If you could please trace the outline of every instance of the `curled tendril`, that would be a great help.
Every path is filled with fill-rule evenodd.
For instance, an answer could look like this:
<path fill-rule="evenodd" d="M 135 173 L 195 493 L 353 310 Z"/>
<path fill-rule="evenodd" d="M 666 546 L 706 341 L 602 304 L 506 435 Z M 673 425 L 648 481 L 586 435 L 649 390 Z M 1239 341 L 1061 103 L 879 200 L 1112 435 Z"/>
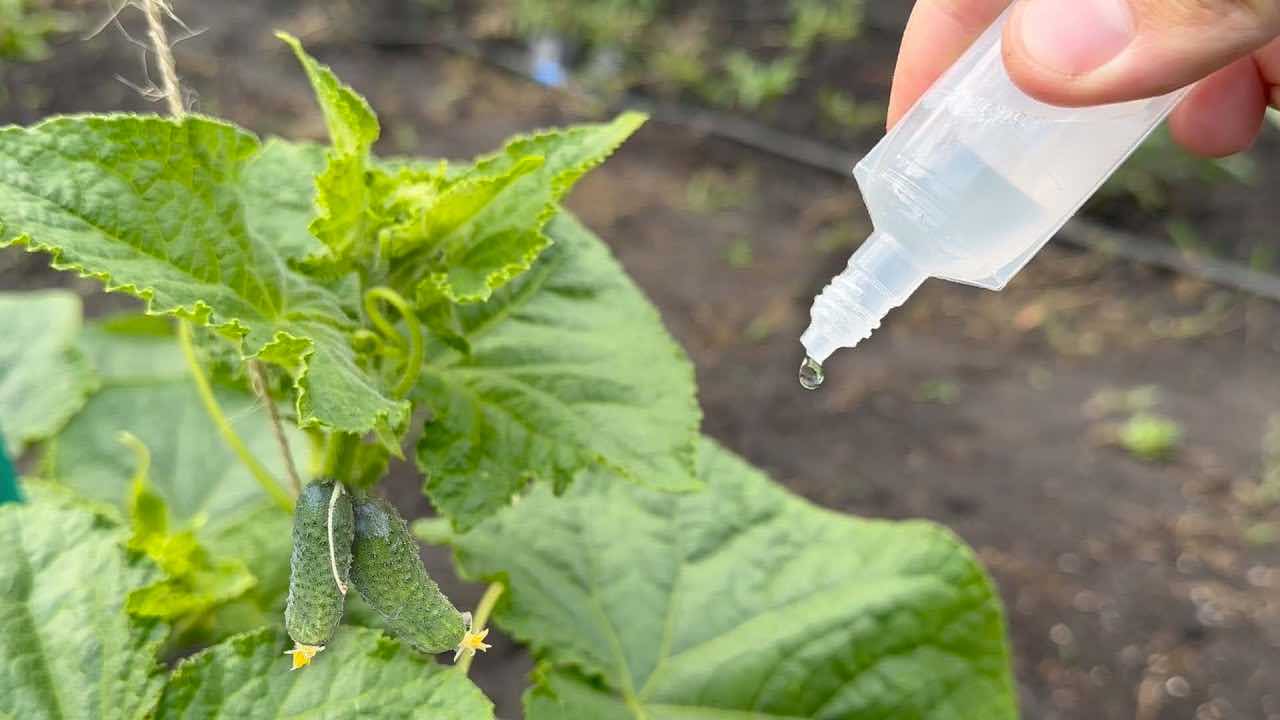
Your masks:
<path fill-rule="evenodd" d="M 402 349 L 398 346 L 389 346 L 384 340 L 382 335 L 366 328 L 359 328 L 352 335 L 351 342 L 352 346 L 357 352 L 398 358 L 404 354 Z"/>
<path fill-rule="evenodd" d="M 425 356 L 425 347 L 420 323 L 409 304 L 399 293 L 384 285 L 366 290 L 364 297 L 364 306 L 369 322 L 382 334 L 383 339 L 399 350 L 407 345 L 408 354 L 399 380 L 393 389 L 393 394 L 397 397 L 405 397 L 412 390 L 420 374 Z M 381 302 L 389 304 L 398 312 L 406 327 L 408 336 L 407 341 L 394 324 L 382 312 Z"/>

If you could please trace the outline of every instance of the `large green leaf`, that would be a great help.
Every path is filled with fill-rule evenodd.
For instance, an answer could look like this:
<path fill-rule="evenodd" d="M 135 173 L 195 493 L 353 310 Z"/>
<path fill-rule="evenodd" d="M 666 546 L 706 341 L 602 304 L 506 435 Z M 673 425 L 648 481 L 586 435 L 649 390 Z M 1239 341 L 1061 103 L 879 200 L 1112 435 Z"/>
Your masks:
<path fill-rule="evenodd" d="M 76 345 L 93 367 L 101 382 L 107 386 L 144 385 L 182 381 L 190 383 L 187 364 L 177 343 L 172 320 L 168 318 L 130 313 L 123 313 L 92 321 L 83 328 L 76 340 Z"/>
<path fill-rule="evenodd" d="M 81 322 L 81 304 L 76 295 L 61 290 L 26 293 L 0 293 L 0 390 L 0 424 L 10 452 L 17 455 L 27 443 L 44 439 L 52 435 L 79 409 L 96 386 L 96 377 L 73 344 Z"/>
<path fill-rule="evenodd" d="M 460 308 L 461 329 L 473 349 L 470 355 L 440 347 L 417 390 L 433 411 L 417 449 L 418 464 L 427 476 L 426 489 L 436 507 L 465 528 L 502 507 L 532 479 L 548 480 L 561 488 L 583 469 L 602 465 L 638 482 L 673 490 L 695 488 L 694 459 L 700 412 L 696 403 L 693 371 L 686 357 L 666 332 L 656 312 L 597 238 L 565 213 L 548 225 L 555 243 L 531 271 L 484 304 Z"/>
<path fill-rule="evenodd" d="M 148 583 L 156 574 L 148 566 L 130 560 L 122 546 L 123 531 L 96 514 L 67 505 L 36 503 L 0 507 L 0 545 L 5 551 L 0 567 L 0 716 L 19 718 L 135 718 L 144 716 L 158 698 L 164 681 L 154 657 L 168 630 L 158 622 L 130 620 L 123 608 L 128 593 Z"/>
<path fill-rule="evenodd" d="M 309 232 L 308 225 L 314 213 L 314 178 L 326 165 L 324 146 L 307 143 L 295 143 L 273 138 L 263 144 L 261 152 L 245 167 L 244 182 L 247 191 L 243 192 L 247 222 L 264 237 L 271 239 L 278 253 L 288 261 L 299 261 L 323 249 L 323 244 Z"/>
<path fill-rule="evenodd" d="M 474 165 L 453 170 L 448 186 L 401 221 L 402 228 L 388 248 L 391 264 L 390 286 L 426 305 L 442 299 L 454 302 L 484 302 L 496 290 L 527 270 L 551 241 L 542 230 L 558 210 L 557 203 L 584 174 L 605 160 L 646 121 L 644 114 L 626 112 L 610 123 L 582 125 L 561 130 L 551 130 L 512 140 L 501 151 L 477 161 Z"/>
<path fill-rule="evenodd" d="M 42 474 L 72 486 L 89 497 L 125 506 L 133 467 L 133 456 L 119 443 L 118 432 L 127 430 L 142 439 L 153 452 L 153 476 L 156 489 L 183 523 L 197 522 L 213 532 L 265 497 L 264 492 L 226 445 L 207 415 L 193 387 L 185 380 L 129 385 L 107 384 L 49 445 Z M 238 432 L 258 458 L 283 479 L 280 454 L 253 395 L 235 390 L 218 388 L 216 394 Z M 293 433 L 294 448 L 306 448 L 305 438 Z"/>
<path fill-rule="evenodd" d="M 206 413 L 171 334 L 164 328 L 129 317 L 87 327 L 80 343 L 102 376 L 102 388 L 49 444 L 41 473 L 73 487 L 87 497 L 127 507 L 137 462 L 131 451 L 119 442 L 122 430 L 136 436 L 150 450 L 150 482 L 181 527 L 199 526 L 203 540 L 218 535 L 226 525 L 238 522 L 241 515 L 267 500 L 263 490 L 229 449 Z M 268 416 L 251 393 L 238 388 L 215 386 L 215 394 L 235 429 L 256 457 L 280 480 L 285 477 L 282 457 L 271 432 Z M 306 471 L 309 442 L 301 432 L 286 427 L 286 434 L 300 469 Z"/>
<path fill-rule="evenodd" d="M 83 116 L 53 119 L 29 128 L 0 128 L 0 246 L 19 244 L 52 254 L 54 267 L 100 278 L 109 290 L 125 290 L 146 300 L 151 313 L 181 316 L 213 327 L 237 341 L 245 357 L 259 357 L 287 368 L 295 378 L 299 422 L 355 433 L 396 426 L 404 419 L 408 405 L 390 398 L 379 380 L 362 371 L 347 338 L 352 326 L 340 295 L 291 268 L 288 262 L 305 243 L 295 230 L 282 234 L 282 227 L 298 227 L 298 197 L 275 208 L 266 206 L 261 184 L 279 172 L 256 163 L 291 159 L 306 167 L 312 157 L 304 152 L 288 153 L 275 144 L 267 154 L 256 137 L 230 125 L 193 115 L 179 120 L 134 116 Z"/>
<path fill-rule="evenodd" d="M 529 720 L 552 718 L 690 719 L 695 718 L 801 718 L 958 720 L 1015 718 L 1016 713 L 1001 606 L 991 583 L 967 548 L 946 530 L 924 522 L 865 521 L 823 510 L 784 491 L 738 458 L 708 442 L 701 449 L 700 472 L 708 487 L 702 493 L 662 494 L 596 476 L 581 479 L 560 499 L 542 487 L 465 535 L 447 536 L 466 577 L 507 580 L 511 593 L 494 618 L 498 625 L 531 645 L 547 666 L 538 686 L 527 696 Z M 442 526 L 420 526 L 420 534 L 439 536 Z"/>
<path fill-rule="evenodd" d="M 426 720 L 480 720 L 493 717 L 492 705 L 466 676 L 407 649 L 377 630 L 342 627 L 333 642 L 304 670 L 291 672 L 283 653 L 288 646 L 283 634 L 268 629 L 236 637 L 183 662 L 173 675 L 156 713 L 157 720 L 186 719 L 191 720 L 305 718 L 320 720 L 327 718 L 422 718 Z"/>
<path fill-rule="evenodd" d="M 131 505 L 136 458 L 118 439 L 122 430 L 138 437 L 150 453 L 150 488 L 173 516 L 175 530 L 163 547 L 202 566 L 185 573 L 169 573 L 169 579 L 134 595 L 134 611 L 153 615 L 220 604 L 209 625 L 191 628 L 199 638 L 215 638 L 278 620 L 288 579 L 291 517 L 269 498 L 226 445 L 203 409 L 168 319 L 127 314 L 90 324 L 82 333 L 78 344 L 101 375 L 103 388 L 48 446 L 41 469 L 43 475 L 75 490 L 83 496 L 123 509 Z M 266 415 L 253 396 L 243 389 L 215 384 L 215 395 L 251 451 L 278 478 L 285 478 L 283 463 Z M 305 435 L 290 426 L 285 431 L 300 471 L 306 476 L 310 444 Z M 219 603 L 242 593 L 246 584 L 241 561 L 257 581 L 245 596 L 228 606 Z M 175 607 L 179 600 L 188 608 Z"/>

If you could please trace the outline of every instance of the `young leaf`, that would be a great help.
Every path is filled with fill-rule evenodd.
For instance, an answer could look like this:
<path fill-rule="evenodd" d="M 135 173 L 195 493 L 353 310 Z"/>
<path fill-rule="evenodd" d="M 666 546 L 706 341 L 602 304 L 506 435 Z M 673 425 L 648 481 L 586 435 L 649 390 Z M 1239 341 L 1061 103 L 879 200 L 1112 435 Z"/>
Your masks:
<path fill-rule="evenodd" d="M 380 133 L 377 117 L 362 96 L 339 81 L 331 69 L 315 61 L 293 36 L 281 32 L 276 35 L 291 47 L 306 73 L 325 117 L 332 145 L 324 169 L 315 178 L 317 215 L 310 225 L 310 232 L 327 246 L 329 252 L 317 254 L 308 261 L 310 266 L 326 275 L 337 275 L 351 270 L 360 246 L 371 242 L 370 209 L 373 200 L 366 175 L 370 151 Z"/>
<path fill-rule="evenodd" d="M 214 559 L 196 542 L 190 530 L 174 535 L 174 541 L 159 554 L 167 565 L 181 564 L 189 568 L 181 575 L 172 576 L 131 592 L 125 607 L 130 614 L 139 617 L 171 620 L 200 616 L 215 607 L 243 596 L 256 584 L 256 580 L 244 562 L 238 558 Z"/>
<path fill-rule="evenodd" d="M 399 718 L 420 717 L 435 720 L 482 720 L 493 717 L 493 706 L 467 677 L 413 652 L 375 630 L 343 626 L 329 646 L 305 669 L 291 673 L 282 652 L 288 647 L 283 633 L 268 629 L 234 637 L 183 662 L 174 673 L 156 712 L 156 720 L 245 720 L 287 718 Z"/>
<path fill-rule="evenodd" d="M 409 215 L 414 232 L 399 231 L 387 247 L 391 261 L 391 285 L 407 297 L 415 297 L 424 308 L 441 299 L 453 302 L 480 302 L 527 269 L 551 241 L 542 230 L 555 214 L 558 202 L 585 173 L 602 162 L 645 122 L 644 114 L 625 113 L 612 122 L 544 132 L 513 140 L 501 151 L 453 173 L 448 188 Z"/>
<path fill-rule="evenodd" d="M 132 116 L 55 118 L 30 128 L 0 128 L 0 247 L 16 244 L 52 254 L 54 267 L 100 278 L 110 290 L 124 290 L 145 299 L 150 313 L 176 315 L 209 325 L 238 342 L 244 357 L 259 357 L 287 368 L 295 379 L 299 423 L 358 433 L 401 424 L 408 405 L 390 398 L 378 379 L 363 372 L 347 339 L 353 325 L 344 308 L 351 304 L 331 289 L 291 269 L 287 261 L 300 244 L 295 236 L 275 237 L 275 230 L 295 216 L 297 203 L 271 209 L 255 194 L 262 179 L 262 147 L 255 137 L 232 126 L 192 115 L 180 120 Z M 305 154 L 276 152 L 274 157 L 306 158 Z"/>
<path fill-rule="evenodd" d="M 0 346 L 0 426 L 11 454 L 18 455 L 26 444 L 51 437 L 80 408 L 97 385 L 95 374 L 73 343 L 81 321 L 80 298 L 62 290 L 29 293 L 0 293 L 0 336 L 6 340 Z"/>
<path fill-rule="evenodd" d="M 555 244 L 530 272 L 483 304 L 459 308 L 460 326 L 473 351 L 468 356 L 440 347 L 420 382 L 417 397 L 434 411 L 417 447 L 417 463 L 427 477 L 425 488 L 435 506 L 461 527 L 472 525 L 508 503 L 531 478 L 549 481 L 562 488 L 581 470 L 602 465 L 638 482 L 673 490 L 695 488 L 694 455 L 700 417 L 691 365 L 663 327 L 656 312 L 613 259 L 605 246 L 568 214 L 560 214 L 548 227 Z"/>
<path fill-rule="evenodd" d="M 253 587 L 256 581 L 242 560 L 235 558 L 214 558 L 198 541 L 193 530 L 171 532 L 168 508 L 163 498 L 150 489 L 145 466 L 135 474 L 129 505 L 129 517 L 132 531 L 127 543 L 129 549 L 144 554 L 164 572 L 164 578 L 130 593 L 125 607 L 131 615 L 172 620 L 205 612 L 211 608 L 239 597 Z M 142 460 L 147 463 L 144 449 Z"/>
<path fill-rule="evenodd" d="M 0 686 L 0 716 L 18 718 L 101 718 L 105 720 L 143 718 L 155 704 L 164 682 L 155 658 L 168 630 L 159 622 L 131 620 L 123 608 L 127 594 L 151 581 L 156 573 L 142 561 L 131 561 L 122 547 L 123 531 L 91 512 L 53 504 L 34 502 L 0 506 L 0 546 L 6 550 L 0 569 Z"/>
<path fill-rule="evenodd" d="M 708 487 L 701 493 L 661 494 L 596 476 L 581 479 L 559 499 L 543 487 L 466 534 L 449 537 L 459 567 L 468 578 L 501 578 L 509 584 L 508 601 L 495 612 L 497 625 L 530 644 L 549 668 L 526 698 L 529 720 L 553 718 L 639 718 L 714 717 L 963 720 L 1017 717 L 1001 607 L 994 588 L 969 550 L 948 532 L 929 523 L 865 521 L 823 510 L 787 493 L 739 459 L 706 440 L 701 449 L 700 472 Z"/>
<path fill-rule="evenodd" d="M 287 33 L 277 32 L 275 36 L 290 46 L 306 73 L 325 118 L 334 152 L 338 155 L 366 155 L 379 136 L 380 128 L 375 114 L 364 98 L 339 80 L 329 67 L 319 63 L 307 53 L 297 38 Z"/>

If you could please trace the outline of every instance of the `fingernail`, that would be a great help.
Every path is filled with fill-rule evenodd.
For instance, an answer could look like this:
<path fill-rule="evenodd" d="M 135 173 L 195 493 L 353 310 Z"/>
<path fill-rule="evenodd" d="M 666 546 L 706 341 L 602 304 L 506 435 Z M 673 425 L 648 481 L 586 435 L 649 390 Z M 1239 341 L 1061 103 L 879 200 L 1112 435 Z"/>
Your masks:
<path fill-rule="evenodd" d="M 1050 70 L 1067 75 L 1083 75 L 1103 66 L 1128 46 L 1134 37 L 1134 22 L 1128 0 L 1029 0 L 1021 12 L 1019 32 L 1022 43 L 1031 60 Z"/>

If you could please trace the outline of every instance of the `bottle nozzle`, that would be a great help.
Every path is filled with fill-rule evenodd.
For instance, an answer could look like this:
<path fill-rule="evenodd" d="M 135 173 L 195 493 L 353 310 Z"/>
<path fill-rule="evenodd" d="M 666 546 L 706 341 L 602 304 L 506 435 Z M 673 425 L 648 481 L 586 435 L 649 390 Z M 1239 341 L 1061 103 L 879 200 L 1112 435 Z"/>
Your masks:
<path fill-rule="evenodd" d="M 851 258 L 845 271 L 835 278 L 815 300 L 811 309 L 811 323 L 800 339 L 808 354 L 801 372 L 812 363 L 818 370 L 818 384 L 821 384 L 821 363 L 839 348 L 856 346 L 878 328 L 882 319 L 891 309 L 900 305 L 929 277 L 910 257 L 907 250 L 891 236 L 877 231 L 871 235 Z"/>

